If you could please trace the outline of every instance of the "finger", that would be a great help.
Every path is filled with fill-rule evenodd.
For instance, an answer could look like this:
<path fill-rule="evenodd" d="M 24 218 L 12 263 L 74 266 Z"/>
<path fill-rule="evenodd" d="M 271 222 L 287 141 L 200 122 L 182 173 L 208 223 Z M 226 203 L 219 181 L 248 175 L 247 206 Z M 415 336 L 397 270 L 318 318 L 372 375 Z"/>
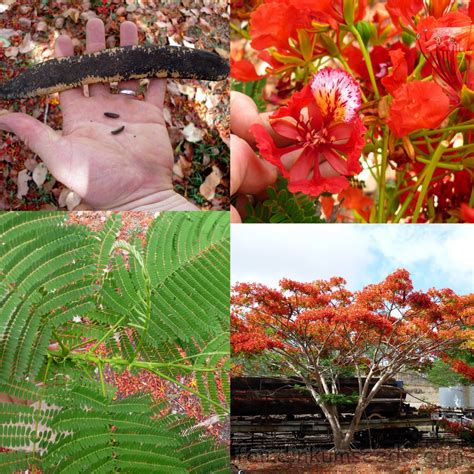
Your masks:
<path fill-rule="evenodd" d="M 125 46 L 136 45 L 138 42 L 138 32 L 137 28 L 135 24 L 129 21 L 125 21 L 121 24 L 120 31 L 120 45 Z M 139 88 L 139 84 L 137 80 L 131 80 L 127 81 L 123 81 L 119 83 L 118 88 L 120 90 L 126 89 L 128 90 L 132 90 L 137 93 Z"/>
<path fill-rule="evenodd" d="M 237 210 L 234 206 L 231 206 L 230 209 L 231 214 L 230 215 L 230 219 L 231 223 L 241 223 L 242 221 L 240 216 Z"/>
<path fill-rule="evenodd" d="M 274 166 L 260 158 L 258 158 L 248 143 L 239 137 L 231 134 L 231 178 L 230 189 L 231 195 L 236 193 L 245 194 L 256 194 L 261 192 L 276 181 L 277 175 L 277 171 Z"/>
<path fill-rule="evenodd" d="M 151 78 L 145 96 L 145 101 L 158 107 L 160 110 L 163 109 L 167 82 L 166 79 Z"/>
<path fill-rule="evenodd" d="M 86 26 L 86 49 L 87 53 L 94 53 L 103 49 L 105 49 L 105 30 L 104 23 L 98 17 L 93 19 L 89 20 Z M 105 95 L 110 93 L 110 86 L 107 84 L 91 84 L 89 87 L 89 96 Z"/>
<path fill-rule="evenodd" d="M 258 123 L 263 125 L 271 135 L 277 146 L 285 146 L 291 143 L 291 142 L 275 133 L 269 123 L 268 117 L 272 113 L 264 113 L 260 114 L 254 101 L 246 95 L 232 90 L 230 103 L 231 117 L 231 132 L 243 139 L 253 146 L 255 146 L 255 139 L 253 135 L 249 130 L 251 125 Z"/>
<path fill-rule="evenodd" d="M 71 40 L 68 36 L 62 35 L 57 38 L 55 44 L 55 48 L 54 53 L 56 58 L 67 56 L 74 56 L 74 48 Z M 79 99 L 83 97 L 83 91 L 82 87 L 77 87 L 72 89 L 61 92 L 59 94 L 61 105 L 64 110 L 71 106 L 72 103 Z"/>
<path fill-rule="evenodd" d="M 253 145 L 255 144 L 255 137 L 250 133 L 249 128 L 252 124 L 261 123 L 257 107 L 253 100 L 244 94 L 235 91 L 231 91 L 230 100 L 231 124 L 231 132 L 242 139 Z"/>
<path fill-rule="evenodd" d="M 0 130 L 11 132 L 18 136 L 25 144 L 29 148 L 35 153 L 39 155 L 51 171 L 56 161 L 57 157 L 54 149 L 61 137 L 55 131 L 45 124 L 28 115 L 20 113 L 9 113 L 0 115 Z"/>
<path fill-rule="evenodd" d="M 236 197 L 234 204 L 234 208 L 241 222 L 244 220 L 248 213 L 247 211 L 249 204 L 252 208 L 255 201 L 259 201 L 259 199 L 253 199 L 248 195 L 241 194 Z M 236 217 L 231 215 L 231 219 Z M 240 223 L 237 220 L 236 223 Z"/>

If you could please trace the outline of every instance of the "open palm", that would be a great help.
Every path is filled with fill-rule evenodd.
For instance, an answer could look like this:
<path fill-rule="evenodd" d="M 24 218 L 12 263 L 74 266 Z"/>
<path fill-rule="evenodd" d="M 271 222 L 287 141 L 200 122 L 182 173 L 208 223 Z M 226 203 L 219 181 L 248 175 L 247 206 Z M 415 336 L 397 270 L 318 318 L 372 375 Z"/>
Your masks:
<path fill-rule="evenodd" d="M 111 93 L 109 85 L 99 84 L 89 85 L 89 96 L 85 96 L 82 88 L 70 89 L 59 94 L 63 113 L 63 132 L 59 134 L 46 125 L 27 115 L 13 113 L 0 116 L 0 127 L 10 130 L 19 136 L 44 162 L 54 177 L 75 192 L 96 209 L 197 209 L 173 191 L 172 178 L 173 153 L 163 116 L 163 104 L 166 85 L 166 80 L 151 79 L 144 101 L 128 95 Z M 94 52 L 105 47 L 104 25 L 100 20 L 94 19 L 87 23 L 87 52 Z M 137 43 L 137 31 L 135 25 L 125 21 L 121 28 L 121 46 Z M 62 35 L 57 39 L 55 53 L 57 57 L 74 54 L 71 39 Z M 119 89 L 138 90 L 138 81 L 129 81 L 119 84 Z M 105 112 L 119 114 L 117 118 L 106 117 Z"/>

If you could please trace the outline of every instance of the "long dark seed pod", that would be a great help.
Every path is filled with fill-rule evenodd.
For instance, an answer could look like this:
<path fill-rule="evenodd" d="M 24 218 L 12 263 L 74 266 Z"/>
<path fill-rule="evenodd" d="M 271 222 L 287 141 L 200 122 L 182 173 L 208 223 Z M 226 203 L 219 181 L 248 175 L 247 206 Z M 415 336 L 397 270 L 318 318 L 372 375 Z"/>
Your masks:
<path fill-rule="evenodd" d="M 217 81 L 226 79 L 229 73 L 229 66 L 228 62 L 215 53 L 183 47 L 147 45 L 143 46 L 128 46 L 102 50 L 96 53 L 52 59 L 36 65 L 13 79 L 0 84 L 0 98 L 11 99 L 40 96 L 62 91 L 83 85 L 104 82 L 114 82 L 151 77 L 190 79 Z"/>
<path fill-rule="evenodd" d="M 110 112 L 104 112 L 104 116 L 106 116 L 106 117 L 115 119 L 120 117 L 120 115 L 116 113 Z"/>

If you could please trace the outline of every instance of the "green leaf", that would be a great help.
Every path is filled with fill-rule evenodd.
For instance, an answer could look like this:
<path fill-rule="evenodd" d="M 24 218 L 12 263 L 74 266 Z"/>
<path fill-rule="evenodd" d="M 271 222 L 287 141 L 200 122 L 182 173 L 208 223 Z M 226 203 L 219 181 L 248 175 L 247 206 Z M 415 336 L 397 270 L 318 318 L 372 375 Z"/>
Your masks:
<path fill-rule="evenodd" d="M 287 182 L 284 178 L 279 178 L 275 187 L 269 187 L 267 190 L 268 199 L 262 203 L 258 202 L 255 206 L 247 205 L 247 215 L 243 222 L 252 223 L 320 223 L 325 221 L 321 217 L 318 199 L 301 193 L 289 193 L 287 186 Z"/>
<path fill-rule="evenodd" d="M 44 472 L 211 472 L 226 472 L 229 462 L 226 450 L 219 448 L 186 417 L 161 417 L 163 406 L 155 407 L 148 398 L 113 399 L 113 387 L 97 376 L 98 365 L 106 378 L 111 370 L 152 370 L 184 389 L 190 389 L 181 383 L 183 374 L 196 380 L 195 395 L 201 400 L 203 413 L 227 414 L 229 391 L 229 218 L 227 213 L 162 213 L 150 224 L 145 245 L 140 241 L 116 242 L 121 219 L 113 214 L 99 233 L 66 221 L 66 213 L 0 213 L 0 392 L 24 400 L 25 404 L 0 404 L 0 445 L 20 450 L 12 453 L 0 453 L 0 472 L 13 472 L 34 465 Z M 52 342 L 60 342 L 60 349 L 47 349 Z M 103 345 L 110 350 L 105 356 L 97 349 Z"/>

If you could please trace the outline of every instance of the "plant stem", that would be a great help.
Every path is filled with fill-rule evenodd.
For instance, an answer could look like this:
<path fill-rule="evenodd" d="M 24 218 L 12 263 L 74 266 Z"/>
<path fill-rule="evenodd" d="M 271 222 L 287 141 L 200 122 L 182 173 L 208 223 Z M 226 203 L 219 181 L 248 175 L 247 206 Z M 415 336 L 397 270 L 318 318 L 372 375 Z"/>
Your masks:
<path fill-rule="evenodd" d="M 446 169 L 450 170 L 461 171 L 464 169 L 464 166 L 460 164 L 456 164 L 448 163 L 442 162 L 444 163 L 439 163 L 435 166 L 438 168 Z M 425 159 L 426 158 L 417 157 L 416 160 L 422 163 L 429 164 L 431 163 L 431 160 Z"/>
<path fill-rule="evenodd" d="M 225 356 L 229 354 L 227 352 L 219 351 L 215 351 L 213 352 L 205 352 L 184 357 L 177 359 L 175 359 L 175 362 L 180 361 L 182 361 L 192 359 L 198 357 L 214 355 L 220 355 Z"/>
<path fill-rule="evenodd" d="M 388 156 L 388 145 L 389 131 L 386 125 L 383 127 L 384 131 L 382 149 L 382 158 L 381 167 L 379 175 L 379 192 L 378 207 L 377 222 L 381 223 L 385 221 L 385 204 L 386 182 L 387 154 Z"/>
<path fill-rule="evenodd" d="M 94 342 L 96 340 L 94 339 L 89 339 L 85 341 L 75 345 L 71 346 L 71 351 L 73 351 L 85 346 L 86 346 Z"/>
<path fill-rule="evenodd" d="M 230 25 L 231 29 L 232 29 L 244 38 L 248 40 L 252 39 L 251 38 L 248 32 L 240 28 L 231 22 L 230 21 Z"/>
<path fill-rule="evenodd" d="M 471 194 L 469 202 L 469 207 L 474 207 L 474 187 L 471 192 Z"/>
<path fill-rule="evenodd" d="M 434 130 L 422 131 L 416 133 L 412 135 L 412 138 L 417 138 L 423 136 L 429 136 L 438 134 L 443 133 L 449 131 L 455 131 L 472 130 L 474 124 L 474 120 L 470 120 L 472 121 L 465 122 L 461 124 L 451 126 Z"/>
<path fill-rule="evenodd" d="M 474 207 L 474 188 L 471 192 L 471 197 L 469 199 L 469 207 Z"/>
<path fill-rule="evenodd" d="M 160 368 L 177 368 L 189 370 L 193 372 L 214 372 L 216 368 L 197 368 L 193 366 L 189 366 L 180 364 L 168 363 L 156 363 L 136 361 L 131 362 L 127 360 L 115 358 L 103 358 L 86 353 L 85 354 L 77 353 L 71 353 L 66 357 L 69 359 L 77 359 L 89 361 L 97 364 L 101 385 L 103 395 L 106 396 L 106 390 L 103 372 L 103 365 L 105 364 L 125 366 L 132 366 L 145 369 L 191 393 L 199 398 L 208 402 L 220 408 L 222 408 L 220 404 L 196 391 L 158 370 Z"/>
<path fill-rule="evenodd" d="M 109 329 L 105 335 L 90 349 L 89 349 L 88 353 L 94 353 L 100 345 L 101 343 L 105 341 L 110 334 L 113 333 L 125 318 L 125 316 L 124 316 L 118 321 L 117 321 L 113 327 Z"/>
<path fill-rule="evenodd" d="M 449 144 L 446 140 L 442 139 L 436 149 L 434 154 L 429 163 L 426 167 L 426 174 L 423 180 L 422 188 L 418 197 L 417 203 L 415 209 L 412 222 L 416 223 L 419 217 L 421 210 L 422 205 L 428 190 L 431 180 L 431 179 L 439 161 Z"/>
<path fill-rule="evenodd" d="M 374 89 L 374 94 L 376 99 L 380 99 L 380 96 L 373 68 L 372 62 L 370 56 L 360 35 L 356 27 L 352 24 L 349 28 L 349 30 L 353 35 L 356 39 L 358 43 L 365 61 L 373 89 Z"/>
<path fill-rule="evenodd" d="M 426 58 L 422 55 L 421 54 L 420 59 L 417 65 L 410 76 L 408 77 L 407 81 L 409 81 L 413 78 L 417 79 L 419 78 L 419 74 L 422 68 L 426 62 Z"/>
<path fill-rule="evenodd" d="M 102 364 L 100 361 L 98 364 L 98 367 L 100 379 L 102 391 L 103 396 L 105 397 L 106 395 L 106 390 L 104 378 L 103 373 L 103 369 Z"/>
<path fill-rule="evenodd" d="M 56 339 L 62 350 L 62 354 L 65 355 L 67 355 L 70 351 L 70 349 L 62 343 L 61 339 L 54 329 L 52 332 L 53 337 Z"/>
<path fill-rule="evenodd" d="M 403 216 L 405 212 L 412 200 L 415 192 L 411 192 L 407 197 L 404 202 L 400 209 L 396 214 L 393 219 L 393 223 L 399 223 L 400 220 Z"/>
<path fill-rule="evenodd" d="M 157 363 L 134 360 L 130 361 L 126 359 L 118 358 L 106 358 L 94 355 L 89 353 L 70 353 L 66 356 L 61 358 L 65 359 L 76 360 L 81 360 L 94 363 L 99 365 L 104 364 L 109 364 L 112 366 L 120 366 L 135 367 L 149 370 L 156 369 L 178 369 L 195 372 L 212 372 L 216 369 L 201 367 L 203 368 L 192 366 L 193 365 L 178 364 L 174 362 L 164 363 Z M 51 355 L 60 357 L 63 355 L 54 352 L 50 352 Z"/>
<path fill-rule="evenodd" d="M 52 359 L 48 354 L 48 360 L 45 371 L 43 378 L 43 385 L 46 384 L 47 377 L 52 360 Z"/>

